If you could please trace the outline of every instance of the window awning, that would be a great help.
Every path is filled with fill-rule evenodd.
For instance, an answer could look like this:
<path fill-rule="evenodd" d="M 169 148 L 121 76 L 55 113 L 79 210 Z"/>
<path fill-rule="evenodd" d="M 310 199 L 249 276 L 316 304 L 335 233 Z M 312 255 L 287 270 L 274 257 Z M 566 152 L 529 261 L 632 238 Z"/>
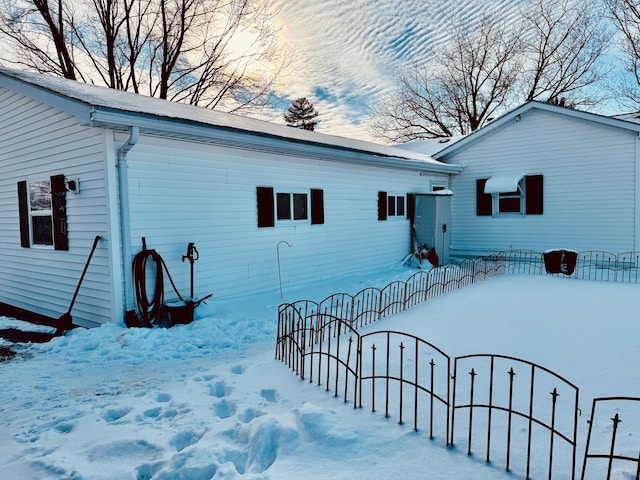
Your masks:
<path fill-rule="evenodd" d="M 484 191 L 485 194 L 492 194 L 514 192 L 518 190 L 519 183 L 523 178 L 525 174 L 517 174 L 519 175 L 498 176 L 492 177 L 487 180 L 485 184 Z"/>

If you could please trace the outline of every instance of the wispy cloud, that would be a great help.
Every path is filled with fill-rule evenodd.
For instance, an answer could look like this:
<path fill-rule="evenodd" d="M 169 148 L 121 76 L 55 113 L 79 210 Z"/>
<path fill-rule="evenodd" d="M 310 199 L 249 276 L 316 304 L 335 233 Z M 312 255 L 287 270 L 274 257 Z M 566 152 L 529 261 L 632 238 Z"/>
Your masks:
<path fill-rule="evenodd" d="M 385 93 L 392 89 L 396 72 L 406 64 L 427 62 L 432 52 L 447 42 L 446 29 L 452 18 L 473 24 L 485 10 L 506 12 L 514 21 L 518 18 L 518 10 L 521 0 L 477 0 L 466 2 L 442 0 L 355 0 L 348 2 L 341 0 L 274 0 L 280 12 L 279 19 L 282 23 L 281 40 L 283 47 L 287 49 L 290 63 L 287 73 L 280 79 L 277 89 L 282 98 L 307 97 L 320 112 L 320 123 L 316 131 L 365 139 L 372 139 L 364 121 L 370 106 Z"/>

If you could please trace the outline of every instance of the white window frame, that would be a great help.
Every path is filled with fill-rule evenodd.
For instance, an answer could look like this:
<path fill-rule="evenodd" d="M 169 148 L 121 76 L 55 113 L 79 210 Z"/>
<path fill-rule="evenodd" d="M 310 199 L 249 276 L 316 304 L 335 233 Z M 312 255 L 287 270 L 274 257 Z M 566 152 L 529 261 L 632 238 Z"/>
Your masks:
<path fill-rule="evenodd" d="M 406 219 L 407 211 L 407 202 L 406 195 L 404 194 L 392 192 L 387 192 L 387 220 L 400 219 Z M 398 208 L 397 209 L 398 203 L 397 204 L 398 198 L 402 198 L 403 200 L 402 204 L 403 208 L 403 212 L 400 216 L 397 212 Z M 394 206 L 392 215 L 391 210 L 389 207 L 392 197 Z"/>
<path fill-rule="evenodd" d="M 35 248 L 54 249 L 53 226 L 53 214 L 51 194 L 51 183 L 50 179 L 27 180 L 27 190 L 28 222 L 30 245 Z M 32 197 L 32 186 L 37 183 L 45 183 L 49 185 L 48 199 L 49 201 L 49 209 L 33 210 Z M 51 223 L 51 243 L 36 242 L 35 237 L 35 231 L 33 221 L 34 217 L 48 217 Z"/>
<path fill-rule="evenodd" d="M 526 215 L 526 201 L 525 180 L 524 176 L 518 183 L 517 191 L 492 194 L 493 216 L 501 216 Z M 516 199 L 517 197 L 520 201 L 519 211 L 500 211 L 500 199 Z"/>
<path fill-rule="evenodd" d="M 311 191 L 307 189 L 274 189 L 274 209 L 275 223 L 281 225 L 287 225 L 297 224 L 295 225 L 311 224 Z M 306 199 L 306 219 L 294 219 L 294 195 L 305 195 Z M 291 217 L 287 219 L 280 219 L 278 209 L 278 195 L 284 194 L 289 195 L 289 205 Z"/>

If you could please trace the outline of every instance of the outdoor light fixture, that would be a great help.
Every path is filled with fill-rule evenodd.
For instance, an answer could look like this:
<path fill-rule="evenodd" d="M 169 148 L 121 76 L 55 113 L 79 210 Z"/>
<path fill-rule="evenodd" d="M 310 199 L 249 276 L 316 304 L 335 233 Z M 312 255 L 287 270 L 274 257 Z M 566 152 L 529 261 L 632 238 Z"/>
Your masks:
<path fill-rule="evenodd" d="M 65 181 L 64 183 L 66 191 L 68 191 L 77 194 L 79 193 L 79 179 L 77 178 L 73 179 L 69 179 L 65 177 Z"/>

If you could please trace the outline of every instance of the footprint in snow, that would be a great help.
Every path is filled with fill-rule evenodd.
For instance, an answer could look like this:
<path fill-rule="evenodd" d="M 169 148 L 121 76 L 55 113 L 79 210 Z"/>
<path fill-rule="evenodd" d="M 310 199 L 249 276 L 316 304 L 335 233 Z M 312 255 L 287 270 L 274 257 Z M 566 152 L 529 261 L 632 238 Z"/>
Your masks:
<path fill-rule="evenodd" d="M 102 417 L 107 423 L 111 423 L 115 422 L 119 420 L 125 416 L 131 411 L 131 407 L 126 407 L 122 408 L 118 408 L 110 409 L 103 413 Z"/>
<path fill-rule="evenodd" d="M 258 418 L 264 415 L 264 413 L 256 410 L 252 408 L 248 408 L 250 409 L 247 409 L 238 416 L 239 420 L 243 423 L 249 423 L 256 418 Z"/>
<path fill-rule="evenodd" d="M 157 395 L 156 400 L 157 402 L 161 403 L 165 403 L 170 401 L 172 397 L 170 394 L 165 393 L 161 393 Z"/>
<path fill-rule="evenodd" d="M 171 438 L 168 444 L 176 449 L 176 451 L 180 452 L 186 448 L 197 443 L 204 435 L 204 431 L 200 432 L 192 430 L 187 430 L 178 433 Z"/>
<path fill-rule="evenodd" d="M 222 419 L 228 418 L 235 414 L 237 407 L 234 402 L 230 402 L 223 398 L 221 401 L 213 405 L 214 412 L 216 416 Z"/>
<path fill-rule="evenodd" d="M 224 381 L 220 381 L 216 383 L 209 385 L 209 395 L 213 396 L 217 398 L 222 398 L 228 395 L 231 391 L 231 389 L 227 387 Z"/>
<path fill-rule="evenodd" d="M 273 389 L 262 389 L 260 392 L 262 398 L 270 402 L 276 402 L 277 400 L 277 391 Z"/>
<path fill-rule="evenodd" d="M 233 367 L 232 366 L 231 372 L 232 374 L 236 374 L 239 375 L 244 373 L 246 369 L 246 367 L 242 365 L 237 365 Z"/>

